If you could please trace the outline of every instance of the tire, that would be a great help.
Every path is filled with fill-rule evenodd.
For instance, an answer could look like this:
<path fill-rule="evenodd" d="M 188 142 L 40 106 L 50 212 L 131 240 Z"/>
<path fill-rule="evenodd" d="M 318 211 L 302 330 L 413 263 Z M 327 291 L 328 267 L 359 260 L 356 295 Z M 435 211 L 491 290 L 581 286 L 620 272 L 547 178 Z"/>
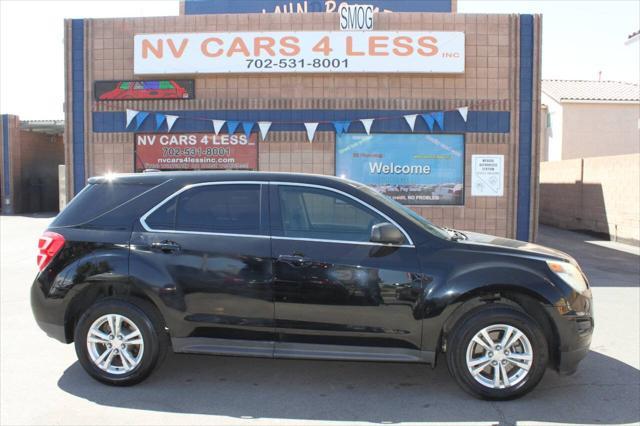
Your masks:
<path fill-rule="evenodd" d="M 90 376 L 105 384 L 119 386 L 130 386 L 145 380 L 164 359 L 169 345 L 169 338 L 160 315 L 153 305 L 143 300 L 131 299 L 105 298 L 89 307 L 80 318 L 75 328 L 74 335 L 76 354 L 81 365 Z M 119 322 L 121 335 L 109 332 Z M 107 340 L 108 332 L 114 340 Z M 96 361 L 100 362 L 101 368 L 97 365 Z"/>
<path fill-rule="evenodd" d="M 449 371 L 463 389 L 478 398 L 492 400 L 506 400 L 518 398 L 531 391 L 540 381 L 544 375 L 549 357 L 548 344 L 541 328 L 529 315 L 510 306 L 501 304 L 489 304 L 473 310 L 468 313 L 459 320 L 449 338 L 447 344 L 446 358 Z M 473 338 L 484 329 L 493 342 L 490 351 Z M 518 336 L 514 329 L 519 331 L 524 335 L 506 348 L 502 348 L 503 337 L 511 330 L 509 341 Z M 530 360 L 525 358 L 529 350 L 533 354 Z M 486 339 L 480 334 L 479 339 L 486 344 Z M 496 383 L 496 369 L 499 375 Z M 472 375 L 471 368 L 477 373 Z M 515 359 L 519 364 L 511 363 Z M 467 366 L 469 358 L 471 367 Z M 505 372 L 508 379 L 504 379 Z"/>

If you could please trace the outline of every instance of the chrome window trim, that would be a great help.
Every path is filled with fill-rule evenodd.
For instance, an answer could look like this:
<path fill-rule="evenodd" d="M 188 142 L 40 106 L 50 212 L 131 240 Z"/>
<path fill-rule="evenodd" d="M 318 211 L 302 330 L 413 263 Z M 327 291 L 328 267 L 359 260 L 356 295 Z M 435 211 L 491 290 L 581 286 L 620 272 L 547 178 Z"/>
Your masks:
<path fill-rule="evenodd" d="M 362 245 L 369 246 L 387 247 L 406 248 L 414 248 L 414 245 L 408 245 L 386 244 L 371 242 L 362 241 L 340 240 L 319 239 L 309 238 L 284 237 L 278 236 L 271 236 L 271 239 L 278 240 L 304 241 L 313 242 L 331 243 L 338 244 Z"/>
<path fill-rule="evenodd" d="M 170 195 L 153 207 L 142 216 L 139 221 L 144 230 L 148 232 L 158 232 L 175 234 L 221 236 L 247 238 L 255 238 L 284 240 L 317 242 L 373 246 L 387 247 L 414 248 L 415 246 L 408 233 L 396 222 L 387 215 L 367 203 L 352 195 L 334 188 L 322 185 L 291 182 L 267 181 L 220 181 L 218 182 L 207 182 L 187 185 Z M 243 185 L 272 185 L 305 187 L 326 190 L 340 194 L 349 198 L 359 203 L 368 209 L 378 214 L 398 228 L 403 234 L 407 240 L 408 244 L 399 245 L 360 241 L 338 240 L 290 237 L 254 234 L 215 233 L 211 232 L 153 229 L 147 225 L 146 219 L 165 204 L 182 193 L 194 188 L 201 187 L 219 185 Z"/>
<path fill-rule="evenodd" d="M 290 182 L 283 182 L 271 181 L 270 184 L 273 185 L 286 186 L 307 187 L 326 190 L 340 194 L 349 198 L 359 203 L 368 209 L 376 213 L 398 228 L 404 235 L 408 243 L 407 245 L 402 245 L 400 246 L 414 247 L 414 244 L 408 233 L 396 222 L 387 215 L 355 196 L 334 188 L 321 185 Z M 368 244 L 372 244 L 384 246 L 393 246 L 395 245 L 376 243 L 366 243 Z M 301 239 L 304 240 L 320 241 L 315 239 Z M 350 243 L 359 243 L 357 242 L 346 241 Z M 323 240 L 328 241 L 334 242 L 334 240 Z M 290 240 L 295 238 L 286 238 Z"/>
<path fill-rule="evenodd" d="M 161 229 L 154 229 L 148 226 L 146 222 L 146 219 L 165 204 L 182 193 L 194 188 L 219 185 L 265 185 L 269 182 L 259 181 L 220 181 L 218 182 L 207 182 L 188 185 L 180 189 L 163 200 L 144 214 L 139 221 L 142 227 L 148 232 L 157 232 L 177 234 L 205 235 L 218 236 L 244 237 L 247 238 L 270 238 L 270 235 L 252 234 L 215 233 L 200 231 L 163 230 Z"/>

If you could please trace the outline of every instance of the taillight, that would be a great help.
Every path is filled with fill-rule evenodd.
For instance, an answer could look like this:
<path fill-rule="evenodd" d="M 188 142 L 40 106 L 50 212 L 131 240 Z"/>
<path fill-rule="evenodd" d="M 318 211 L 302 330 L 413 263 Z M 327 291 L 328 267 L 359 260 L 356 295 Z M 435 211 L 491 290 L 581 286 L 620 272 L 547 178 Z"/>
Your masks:
<path fill-rule="evenodd" d="M 58 233 L 47 231 L 40 238 L 38 244 L 37 264 L 40 271 L 43 271 L 64 245 L 65 241 L 64 237 Z"/>

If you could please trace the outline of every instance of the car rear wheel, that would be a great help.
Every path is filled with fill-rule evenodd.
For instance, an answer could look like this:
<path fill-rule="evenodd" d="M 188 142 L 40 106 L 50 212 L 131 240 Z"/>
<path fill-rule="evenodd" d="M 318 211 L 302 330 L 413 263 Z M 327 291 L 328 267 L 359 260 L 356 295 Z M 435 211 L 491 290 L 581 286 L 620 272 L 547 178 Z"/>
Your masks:
<path fill-rule="evenodd" d="M 96 302 L 81 316 L 75 329 L 75 346 L 78 359 L 85 370 L 94 378 L 106 384 L 126 386 L 136 384 L 148 377 L 165 356 L 168 345 L 168 338 L 159 315 L 153 306 L 143 300 L 127 300 L 108 298 Z"/>
<path fill-rule="evenodd" d="M 448 340 L 447 361 L 450 372 L 464 390 L 482 399 L 505 400 L 520 397 L 533 389 L 543 377 L 548 360 L 548 346 L 544 335 L 538 324 L 528 315 L 507 305 L 488 305 L 469 313 L 460 320 Z"/>

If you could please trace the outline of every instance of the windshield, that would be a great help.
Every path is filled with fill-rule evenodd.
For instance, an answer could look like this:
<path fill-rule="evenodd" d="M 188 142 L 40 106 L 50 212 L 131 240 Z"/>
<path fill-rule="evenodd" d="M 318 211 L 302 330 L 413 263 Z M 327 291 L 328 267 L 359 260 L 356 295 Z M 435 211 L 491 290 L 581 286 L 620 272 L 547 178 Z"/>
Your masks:
<path fill-rule="evenodd" d="M 434 224 L 408 207 L 403 205 L 389 197 L 388 197 L 369 187 L 362 185 L 357 185 L 358 188 L 383 203 L 397 212 L 406 216 L 419 226 L 428 232 L 437 237 L 449 240 L 452 236 L 450 232 L 445 229 Z"/>

